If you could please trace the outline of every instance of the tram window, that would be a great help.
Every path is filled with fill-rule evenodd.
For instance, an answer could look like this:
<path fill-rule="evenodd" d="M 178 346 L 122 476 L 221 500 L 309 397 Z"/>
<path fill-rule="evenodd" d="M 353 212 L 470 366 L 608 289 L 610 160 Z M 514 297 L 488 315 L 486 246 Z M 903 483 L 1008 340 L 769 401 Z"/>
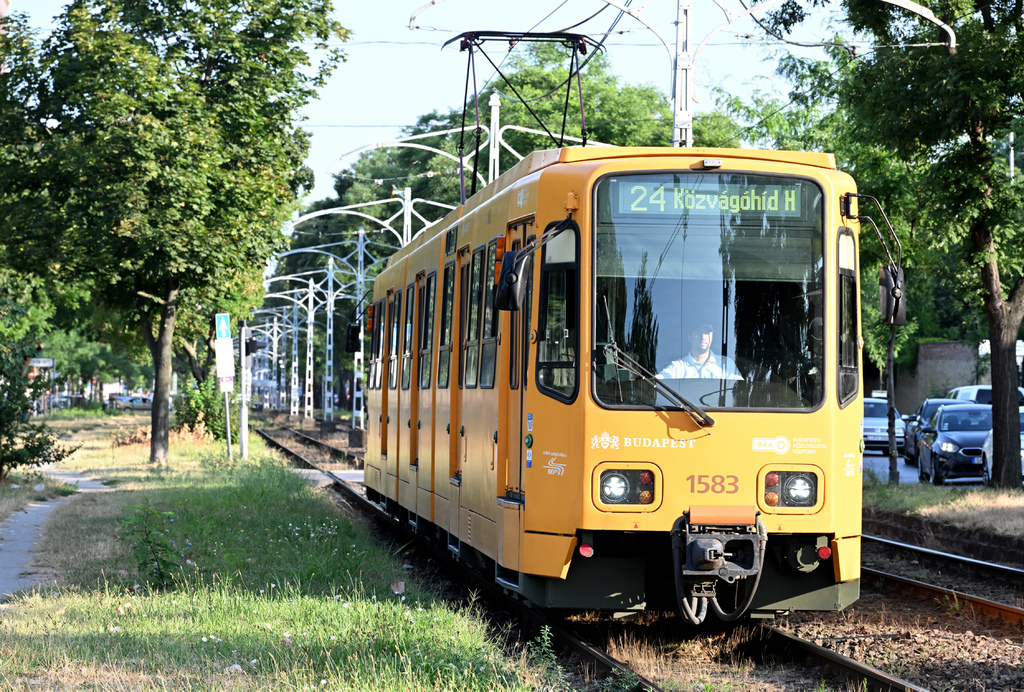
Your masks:
<path fill-rule="evenodd" d="M 668 171 L 607 176 L 595 186 L 595 246 L 591 311 L 593 394 L 602 407 L 678 407 L 616 352 L 638 363 L 675 392 L 698 405 L 711 408 L 811 410 L 821 405 L 826 392 L 825 343 L 833 340 L 823 332 L 826 315 L 835 315 L 835 297 L 825 295 L 825 209 L 829 201 L 815 179 L 752 173 Z"/>
<path fill-rule="evenodd" d="M 577 237 L 575 232 L 564 231 L 544 246 L 541 273 L 541 292 L 537 352 L 537 380 L 539 388 L 564 400 L 571 400 L 575 396 L 577 380 L 578 325 L 578 311 L 576 259 L 577 253 Z"/>
<path fill-rule="evenodd" d="M 519 314 L 513 313 L 510 318 L 509 349 L 509 385 L 511 389 L 519 389 L 519 375 L 520 345 L 518 341 L 518 335 L 522 318 Z M 513 241 L 512 246 L 512 250 L 519 250 L 522 244 L 518 239 Z"/>
<path fill-rule="evenodd" d="M 479 365 L 479 350 L 481 319 L 481 294 L 483 279 L 483 247 L 476 249 L 472 256 L 470 285 L 469 290 L 468 324 L 465 344 L 465 383 L 467 387 L 474 388 L 478 385 Z"/>
<path fill-rule="evenodd" d="M 390 337 L 388 370 L 389 368 L 389 389 L 396 389 L 398 378 L 398 364 L 399 332 L 400 316 L 402 300 L 402 293 L 400 290 L 395 292 L 391 302 L 391 307 L 389 311 L 389 333 Z"/>
<path fill-rule="evenodd" d="M 426 279 L 425 284 L 421 286 L 419 299 L 421 308 L 420 331 L 420 359 L 419 388 L 424 389 L 430 388 L 431 376 L 431 355 L 434 338 L 435 286 L 436 278 L 436 273 L 431 273 Z"/>
<path fill-rule="evenodd" d="M 527 284 L 525 303 L 523 311 L 522 346 L 522 383 L 524 390 L 528 389 L 529 377 L 529 360 L 530 338 L 532 326 L 532 306 L 534 258 L 534 253 L 530 252 L 525 262 L 524 276 L 532 278 Z M 536 235 L 530 235 L 527 239 L 527 244 L 535 239 Z"/>
<path fill-rule="evenodd" d="M 382 385 L 383 361 L 383 351 L 386 332 L 386 311 L 387 305 L 385 300 L 380 300 L 377 305 L 375 327 L 376 337 L 376 343 L 374 351 L 376 364 L 377 364 L 375 377 L 373 385 L 373 389 L 380 390 Z"/>
<path fill-rule="evenodd" d="M 377 390 L 381 389 L 382 379 L 383 353 L 383 346 L 386 328 L 385 317 L 385 303 L 383 299 L 376 303 L 375 313 L 375 324 L 372 348 L 371 350 L 373 366 L 370 385 L 371 388 Z"/>
<path fill-rule="evenodd" d="M 467 338 L 467 324 L 470 267 L 468 263 L 463 263 L 460 268 L 459 287 L 459 305 L 460 309 L 459 332 L 459 339 L 454 350 L 459 354 L 458 373 L 459 371 L 458 385 L 461 389 L 465 383 L 465 371 L 466 359 L 464 350 Z"/>
<path fill-rule="evenodd" d="M 450 262 L 444 269 L 442 291 L 441 322 L 439 333 L 439 346 L 437 382 L 438 388 L 447 388 L 449 384 L 453 318 L 455 265 Z"/>
<path fill-rule="evenodd" d="M 494 309 L 494 277 L 496 265 L 496 252 L 497 240 L 492 240 L 488 246 L 482 284 L 483 296 L 483 317 L 479 383 L 481 387 L 492 388 L 494 383 L 497 347 L 497 327 L 498 311 Z"/>
<path fill-rule="evenodd" d="M 413 341 L 414 300 L 415 294 L 414 285 L 410 284 L 406 290 L 406 304 L 402 350 L 402 376 L 401 385 L 402 389 L 408 389 L 410 384 L 411 376 Z"/>
<path fill-rule="evenodd" d="M 859 384 L 858 355 L 859 335 L 858 328 L 856 246 L 852 232 L 845 228 L 840 230 L 838 251 L 839 263 L 839 283 L 838 292 L 839 310 L 838 327 L 839 371 L 837 380 L 839 401 L 842 406 L 850 401 L 857 395 Z"/>

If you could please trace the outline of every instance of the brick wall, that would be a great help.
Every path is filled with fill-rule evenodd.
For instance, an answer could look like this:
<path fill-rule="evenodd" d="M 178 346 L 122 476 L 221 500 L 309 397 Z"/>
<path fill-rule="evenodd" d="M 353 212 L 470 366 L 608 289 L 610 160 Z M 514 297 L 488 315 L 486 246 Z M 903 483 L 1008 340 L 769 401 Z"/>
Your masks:
<path fill-rule="evenodd" d="M 942 396 L 951 388 L 963 385 L 989 383 L 988 373 L 978 378 L 976 349 L 970 345 L 955 341 L 920 343 L 918 349 L 918 361 L 916 373 L 912 375 L 906 372 L 898 372 L 895 390 L 895 401 L 897 409 L 902 413 L 911 413 L 916 409 L 923 399 Z"/>

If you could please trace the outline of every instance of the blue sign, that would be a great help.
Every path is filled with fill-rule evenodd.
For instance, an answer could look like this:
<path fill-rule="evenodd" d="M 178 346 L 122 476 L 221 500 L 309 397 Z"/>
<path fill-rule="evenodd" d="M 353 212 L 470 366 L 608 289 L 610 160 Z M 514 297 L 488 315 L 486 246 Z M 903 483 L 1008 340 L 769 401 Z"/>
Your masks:
<path fill-rule="evenodd" d="M 226 313 L 218 313 L 215 320 L 216 328 L 216 338 L 221 339 L 231 339 L 230 326 L 230 316 Z"/>

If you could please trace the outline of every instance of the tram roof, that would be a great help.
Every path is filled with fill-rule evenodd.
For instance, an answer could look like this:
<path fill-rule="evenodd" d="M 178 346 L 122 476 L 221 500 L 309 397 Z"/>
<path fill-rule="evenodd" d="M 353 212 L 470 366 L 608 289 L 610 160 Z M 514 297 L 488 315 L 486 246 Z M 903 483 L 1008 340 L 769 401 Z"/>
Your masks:
<path fill-rule="evenodd" d="M 539 151 L 529 155 L 527 160 L 539 155 L 542 159 L 533 163 L 538 169 L 556 163 L 565 163 L 624 158 L 687 157 L 743 159 L 792 163 L 830 169 L 836 169 L 835 156 L 830 153 L 729 148 L 635 147 L 569 147 L 553 150 Z"/>
<path fill-rule="evenodd" d="M 587 147 L 565 147 L 558 149 L 539 150 L 529 154 L 478 193 L 472 201 L 467 200 L 467 206 L 459 207 L 450 214 L 429 233 L 417 236 L 410 245 L 392 255 L 388 262 L 389 267 L 446 229 L 456 219 L 513 184 L 521 178 L 554 165 L 623 159 L 648 159 L 678 157 L 721 158 L 725 159 L 767 161 L 803 165 L 832 170 L 836 169 L 835 154 L 815 152 L 731 148 L 671 147 L 639 147 L 591 146 Z"/>

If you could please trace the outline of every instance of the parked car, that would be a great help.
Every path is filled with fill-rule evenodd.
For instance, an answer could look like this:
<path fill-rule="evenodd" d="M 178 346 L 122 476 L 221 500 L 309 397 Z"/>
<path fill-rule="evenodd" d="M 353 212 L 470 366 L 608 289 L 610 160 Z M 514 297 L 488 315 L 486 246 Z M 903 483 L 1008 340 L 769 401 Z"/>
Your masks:
<path fill-rule="evenodd" d="M 864 417 L 862 423 L 862 436 L 864 443 L 864 448 L 888 452 L 889 446 L 888 427 L 888 403 L 885 399 L 864 398 Z M 902 454 L 905 448 L 906 440 L 906 425 L 898 411 L 895 411 L 895 427 L 897 450 Z"/>
<path fill-rule="evenodd" d="M 152 411 L 152 402 L 149 398 L 143 397 L 133 396 L 131 397 L 118 397 L 120 400 L 117 405 L 118 409 L 125 412 L 132 413 L 136 411 Z"/>
<path fill-rule="evenodd" d="M 127 395 L 118 395 L 110 394 L 107 398 L 103 405 L 103 411 L 116 410 L 120 411 L 125 402 L 129 401 L 131 397 Z"/>
<path fill-rule="evenodd" d="M 993 431 L 989 430 L 985 438 L 982 449 L 983 481 L 986 485 L 990 483 L 992 478 L 992 470 L 993 448 L 994 444 L 993 437 Z M 1022 465 L 1024 465 L 1024 408 L 1019 410 L 1021 429 L 1020 441 Z M 1024 481 L 1024 476 L 1021 480 Z"/>
<path fill-rule="evenodd" d="M 916 466 L 918 462 L 918 444 L 921 435 L 920 426 L 928 421 L 941 405 L 964 403 L 956 399 L 944 398 L 930 398 L 924 400 L 913 414 L 904 415 L 903 419 L 906 424 L 906 445 L 904 459 L 907 464 Z"/>
<path fill-rule="evenodd" d="M 969 385 L 954 388 L 949 391 L 946 396 L 951 399 L 956 399 L 962 402 L 969 402 L 983 404 L 991 404 L 992 400 L 991 385 Z M 1018 405 L 1024 405 L 1024 388 L 1018 386 Z"/>
<path fill-rule="evenodd" d="M 922 425 L 918 450 L 919 476 L 922 481 L 930 480 L 934 485 L 941 485 L 952 479 L 975 479 L 979 481 L 983 479 L 982 446 L 985 438 L 992 425 L 992 410 L 989 404 L 957 404 L 939 407 L 928 422 Z"/>

